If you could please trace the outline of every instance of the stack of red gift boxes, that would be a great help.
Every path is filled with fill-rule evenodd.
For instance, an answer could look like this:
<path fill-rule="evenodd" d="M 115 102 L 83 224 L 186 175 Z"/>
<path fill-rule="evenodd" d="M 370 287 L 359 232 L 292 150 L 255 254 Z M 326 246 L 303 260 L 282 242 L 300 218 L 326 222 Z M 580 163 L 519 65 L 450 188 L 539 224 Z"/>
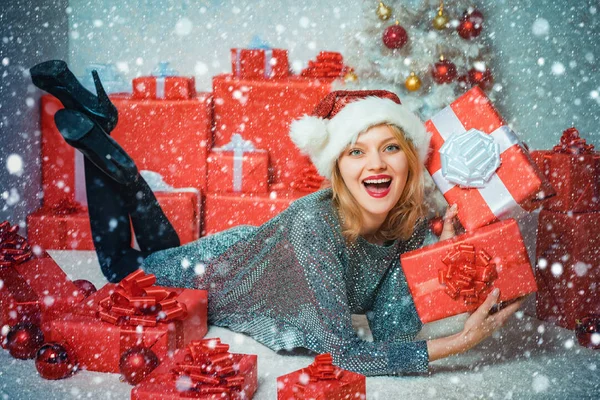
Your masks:
<path fill-rule="evenodd" d="M 307 157 L 301 155 L 288 137 L 289 124 L 292 120 L 312 111 L 315 106 L 331 89 L 331 84 L 343 68 L 342 57 L 339 53 L 322 52 L 313 63 L 326 66 L 317 75 L 299 76 L 290 73 L 286 49 L 232 49 L 232 73 L 214 76 L 212 93 L 196 93 L 193 78 L 178 76 L 163 66 L 156 75 L 133 79 L 133 94 L 112 94 L 111 99 L 119 111 L 119 121 L 111 135 L 133 158 L 139 169 L 157 172 L 172 190 L 156 192 L 159 202 L 184 243 L 192 241 L 203 235 L 218 232 L 241 224 L 260 225 L 285 209 L 293 200 L 318 189 L 321 181 Z M 28 240 L 46 249 L 67 249 L 90 250 L 94 248 L 86 209 L 83 157 L 63 140 L 54 123 L 54 114 L 63 106 L 53 96 L 42 96 L 42 182 L 44 194 L 43 207 L 28 217 Z"/>
<path fill-rule="evenodd" d="M 539 216 L 536 252 L 536 277 L 539 288 L 537 299 L 537 318 L 553 322 L 569 329 L 577 329 L 577 322 L 587 318 L 595 317 L 596 325 L 600 320 L 600 229 L 600 154 L 580 136 L 576 128 L 569 128 L 563 132 L 560 143 L 551 150 L 533 151 L 534 158 L 546 175 L 557 192 L 556 196 L 544 202 Z M 595 343 L 596 348 L 600 348 L 600 343 Z"/>
<path fill-rule="evenodd" d="M 500 288 L 500 301 L 508 301 L 536 291 L 536 284 L 525 246 L 516 221 L 511 218 L 536 208 L 544 198 L 552 192 L 550 185 L 531 157 L 479 87 L 473 88 L 426 122 L 426 127 L 432 135 L 431 145 L 432 151 L 426 166 L 434 181 L 449 203 L 458 205 L 458 218 L 468 233 L 401 255 L 401 263 L 420 318 L 425 323 L 476 309 L 494 288 Z"/>

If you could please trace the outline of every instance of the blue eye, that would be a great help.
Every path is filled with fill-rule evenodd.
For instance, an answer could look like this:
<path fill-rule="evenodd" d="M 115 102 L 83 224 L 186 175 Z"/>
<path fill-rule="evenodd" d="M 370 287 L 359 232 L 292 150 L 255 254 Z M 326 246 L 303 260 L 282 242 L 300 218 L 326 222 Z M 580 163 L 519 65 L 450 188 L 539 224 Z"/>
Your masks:
<path fill-rule="evenodd" d="M 358 149 L 351 149 L 348 154 L 348 155 L 353 156 L 358 156 L 362 154 L 362 151 Z"/>
<path fill-rule="evenodd" d="M 385 151 L 396 151 L 400 150 L 400 146 L 395 144 L 391 144 L 387 146 L 386 145 Z"/>

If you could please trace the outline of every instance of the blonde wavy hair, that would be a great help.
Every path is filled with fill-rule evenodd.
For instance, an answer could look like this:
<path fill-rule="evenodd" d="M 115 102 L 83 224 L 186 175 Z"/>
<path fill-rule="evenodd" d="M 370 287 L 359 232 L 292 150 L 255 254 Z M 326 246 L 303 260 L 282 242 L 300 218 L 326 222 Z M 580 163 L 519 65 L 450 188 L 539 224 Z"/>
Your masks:
<path fill-rule="evenodd" d="M 399 239 L 406 240 L 412 235 L 417 220 L 425 215 L 423 168 L 413 144 L 405 138 L 403 131 L 395 125 L 387 124 L 382 125 L 388 126 L 398 141 L 402 150 L 406 155 L 409 169 L 406 184 L 398 202 L 389 212 L 378 233 L 374 235 L 374 239 L 386 241 Z M 350 192 L 342 178 L 337 160 L 332 173 L 331 183 L 333 194 L 333 201 L 338 210 L 342 223 L 342 233 L 346 240 L 353 242 L 358 238 L 360 230 L 363 224 L 363 220 L 359 204 Z"/>

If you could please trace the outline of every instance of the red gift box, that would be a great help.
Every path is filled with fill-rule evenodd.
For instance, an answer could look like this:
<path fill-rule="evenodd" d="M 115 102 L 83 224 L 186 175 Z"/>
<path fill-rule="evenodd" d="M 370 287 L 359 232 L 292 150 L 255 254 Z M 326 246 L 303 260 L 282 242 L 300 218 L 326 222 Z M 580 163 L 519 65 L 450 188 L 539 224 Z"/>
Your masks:
<path fill-rule="evenodd" d="M 305 368 L 277 378 L 277 400 L 310 400 L 366 399 L 366 377 L 360 374 L 342 369 L 332 364 L 332 358 L 330 354 L 324 354 L 316 356 L 314 363 Z"/>
<path fill-rule="evenodd" d="M 344 70 L 343 57 L 340 53 L 325 51 L 321 51 L 317 56 L 315 61 L 309 60 L 308 67 L 301 71 L 301 76 L 313 78 L 329 78 L 334 79 L 340 77 Z"/>
<path fill-rule="evenodd" d="M 259 226 L 271 219 L 284 210 L 295 200 L 307 194 L 306 193 L 296 192 L 287 192 L 283 194 L 276 192 L 272 192 L 268 194 L 240 194 L 242 195 L 212 193 L 207 195 L 205 202 L 205 218 L 204 229 L 202 233 L 203 236 L 222 231 L 240 225 L 250 225 Z"/>
<path fill-rule="evenodd" d="M 192 77 L 170 76 L 146 76 L 133 79 L 133 91 L 132 98 L 138 100 L 148 99 L 185 100 L 191 99 L 195 93 L 195 79 Z"/>
<path fill-rule="evenodd" d="M 268 190 L 268 175 L 269 171 L 268 158 L 268 153 L 263 150 L 258 150 L 248 146 L 244 149 L 229 151 L 233 146 L 229 146 L 222 148 L 215 148 L 210 154 L 208 160 L 208 192 L 232 192 L 255 193 L 266 193 Z M 238 138 L 242 141 L 241 136 L 233 136 Z M 235 153 L 239 151 L 239 155 Z"/>
<path fill-rule="evenodd" d="M 458 205 L 458 217 L 465 229 L 470 230 L 535 209 L 544 196 L 553 195 L 553 190 L 527 151 L 521 146 L 517 137 L 506 125 L 503 119 L 479 87 L 474 87 L 426 122 L 426 128 L 432 134 L 431 145 L 433 151 L 426 165 L 434 181 L 449 203 Z M 447 167 L 443 170 L 443 160 L 447 160 Z M 499 159 L 496 152 L 500 152 Z"/>
<path fill-rule="evenodd" d="M 550 321 L 568 329 L 575 329 L 577 320 L 591 314 L 600 314 L 600 229 L 600 212 L 570 214 L 546 210 L 542 210 L 539 217 L 536 253 L 537 263 L 535 272 L 539 290 L 537 294 L 537 315 L 539 319 Z"/>
<path fill-rule="evenodd" d="M 191 398 L 210 400 L 230 399 L 235 400 L 251 399 L 256 391 L 258 383 L 257 364 L 257 355 L 229 353 L 227 344 L 222 344 L 219 339 L 206 339 L 193 342 L 185 349 L 177 351 L 171 360 L 163 363 L 152 372 L 145 380 L 133 388 L 131 394 L 131 400 L 147 400 Z"/>
<path fill-rule="evenodd" d="M 211 142 L 212 100 L 210 93 L 197 93 L 195 97 L 185 100 L 161 101 L 137 100 L 125 95 L 114 95 L 110 97 L 118 110 L 120 120 L 111 135 L 128 153 L 136 163 L 139 170 L 149 170 L 159 173 L 168 184 L 176 188 L 192 187 L 202 191 L 206 189 L 206 160 Z M 44 193 L 44 207 L 57 207 L 64 203 L 73 203 L 83 197 L 85 192 L 85 185 L 76 184 L 76 170 L 83 165 L 76 166 L 76 151 L 65 142 L 54 123 L 54 114 L 63 107 L 54 96 L 46 95 L 41 98 L 42 107 L 41 120 L 42 142 L 41 148 L 42 158 L 42 185 Z M 81 194 L 76 197 L 76 191 Z"/>
<path fill-rule="evenodd" d="M 83 295 L 58 265 L 45 251 L 41 256 L 32 258 L 29 260 L 14 266 L 14 268 L 37 296 L 43 317 L 55 317 L 70 310 L 84 299 Z"/>
<path fill-rule="evenodd" d="M 532 156 L 555 190 L 557 195 L 545 201 L 543 205 L 544 209 L 562 212 L 591 212 L 600 211 L 600 153 L 594 151 L 594 146 L 586 144 L 585 140 L 580 138 L 576 128 L 571 128 L 564 131 L 559 144 L 550 151 L 532 151 Z"/>
<path fill-rule="evenodd" d="M 322 98 L 331 91 L 331 80 L 308 79 L 295 77 L 281 80 L 262 80 L 236 79 L 230 75 L 219 75 L 213 78 L 215 132 L 214 147 L 221 147 L 230 142 L 234 134 L 241 133 L 244 139 L 249 140 L 259 148 L 267 151 L 272 172 L 270 178 L 273 184 L 281 184 L 288 188 L 305 167 L 310 166 L 310 160 L 298 150 L 289 137 L 289 126 L 292 121 L 312 111 Z"/>
<path fill-rule="evenodd" d="M 118 285 L 108 284 L 87 298 L 83 303 L 61 318 L 42 324 L 46 341 L 53 341 L 66 344 L 73 352 L 81 368 L 101 372 L 119 372 L 119 361 L 124 352 L 135 346 L 150 349 L 162 360 L 175 349 L 182 348 L 192 341 L 201 339 L 207 333 L 207 292 L 202 290 L 177 289 L 154 286 L 155 278 L 152 274 L 145 275 L 142 270 L 138 270 L 122 280 Z"/>
<path fill-rule="evenodd" d="M 245 49 L 235 48 L 231 50 L 232 71 L 235 77 L 243 79 L 274 79 L 289 77 L 289 66 L 287 50 L 279 49 Z"/>
<path fill-rule="evenodd" d="M 37 295 L 13 267 L 0 267 L 0 280 L 3 284 L 0 288 L 0 327 L 7 325 L 12 327 L 20 322 L 26 321 L 39 324 L 41 320 L 41 310 Z M 2 337 L 0 335 L 0 342 Z"/>
<path fill-rule="evenodd" d="M 27 216 L 28 235 L 30 242 L 44 249 L 65 250 L 94 250 L 87 208 L 76 206 L 56 209 L 44 207 Z M 200 230 L 200 194 L 195 191 L 173 191 L 171 192 L 155 192 L 156 197 L 166 216 L 178 234 L 181 244 L 189 243 L 199 238 Z"/>
<path fill-rule="evenodd" d="M 402 254 L 401 264 L 419 316 L 422 322 L 426 323 L 462 313 L 474 311 L 482 303 L 493 288 L 500 288 L 500 301 L 507 301 L 536 291 L 536 282 L 532 272 L 524 242 L 515 219 L 509 219 L 479 229 L 420 249 Z"/>
<path fill-rule="evenodd" d="M 68 207 L 54 208 L 44 207 L 30 214 L 27 218 L 27 226 L 28 238 L 31 243 L 39 246 L 43 249 L 66 250 L 93 250 L 94 248 L 87 209 L 74 204 L 73 207 Z"/>
<path fill-rule="evenodd" d="M 0 226 L 0 279 L 2 283 L 0 287 L 0 303 L 1 307 L 0 322 L 10 325 L 23 320 L 39 323 L 42 317 L 47 318 L 54 317 L 70 309 L 84 299 L 78 289 L 48 254 L 42 251 L 40 255 L 34 255 L 32 248 L 24 238 L 17 234 L 18 226 L 10 227 L 9 222 L 3 222 Z"/>

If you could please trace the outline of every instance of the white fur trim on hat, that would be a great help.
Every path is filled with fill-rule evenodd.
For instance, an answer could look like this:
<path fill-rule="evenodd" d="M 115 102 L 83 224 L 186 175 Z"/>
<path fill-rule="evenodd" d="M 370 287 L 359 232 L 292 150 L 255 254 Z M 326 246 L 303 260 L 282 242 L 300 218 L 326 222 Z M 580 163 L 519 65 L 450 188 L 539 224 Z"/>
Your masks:
<path fill-rule="evenodd" d="M 376 125 L 387 123 L 395 125 L 402 129 L 406 138 L 412 142 L 416 149 L 421 163 L 425 162 L 429 148 L 429 144 L 431 136 L 420 119 L 405 106 L 388 99 L 373 96 L 352 102 L 343 107 L 332 119 L 328 120 L 313 116 L 306 116 L 293 122 L 290 129 L 290 136 L 292 140 L 304 153 L 308 154 L 320 174 L 330 180 L 335 161 L 346 147 L 357 140 L 359 134 Z"/>

